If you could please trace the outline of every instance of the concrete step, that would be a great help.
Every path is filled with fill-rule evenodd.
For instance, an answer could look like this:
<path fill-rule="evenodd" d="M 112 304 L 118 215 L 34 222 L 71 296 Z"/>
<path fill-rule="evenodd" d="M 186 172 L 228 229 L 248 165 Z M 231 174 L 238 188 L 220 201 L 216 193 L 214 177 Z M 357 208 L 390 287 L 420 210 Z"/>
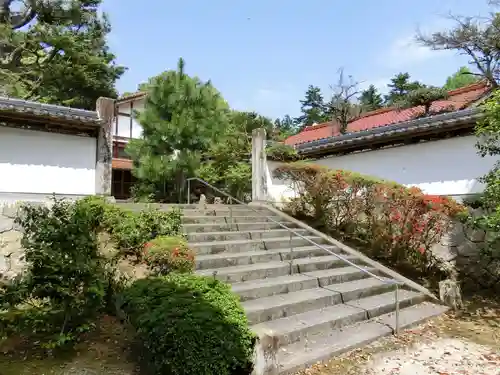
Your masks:
<path fill-rule="evenodd" d="M 196 223 L 183 224 L 184 233 L 190 234 L 191 233 L 219 232 L 224 231 L 251 231 L 266 230 L 279 229 L 283 228 L 277 223 L 271 222 L 254 222 L 252 223 L 241 223 L 237 224 L 221 223 L 206 223 L 202 224 Z M 280 223 L 290 228 L 297 228 L 297 225 L 293 223 L 282 222 Z"/>
<path fill-rule="evenodd" d="M 274 238 L 233 240 L 227 241 L 218 241 L 196 242 L 189 243 L 190 247 L 199 255 L 212 254 L 216 254 L 224 252 L 233 253 L 270 249 L 289 248 L 291 247 L 296 248 L 304 246 L 313 246 L 314 244 L 304 238 L 294 237 L 291 241 L 287 238 L 279 237 Z M 320 237 L 310 236 L 304 236 L 318 244 L 324 244 L 325 241 Z"/>
<path fill-rule="evenodd" d="M 380 293 L 389 291 L 392 286 L 375 278 L 364 278 L 359 280 L 338 284 L 334 284 L 327 288 L 316 288 L 310 289 L 251 300 L 243 303 L 246 312 L 251 324 L 255 324 L 284 317 L 286 317 L 340 303 L 344 303 L 356 299 L 368 297 Z M 348 290 L 353 292 L 346 294 L 336 291 L 337 288 L 343 290 Z"/>
<path fill-rule="evenodd" d="M 315 288 L 319 286 L 319 281 L 322 280 L 322 285 L 326 286 L 327 281 L 333 284 L 343 282 L 352 281 L 368 277 L 368 275 L 355 267 L 347 266 L 320 271 L 305 273 L 252 281 L 232 284 L 232 291 L 239 295 L 241 300 L 244 301 L 276 295 L 294 292 L 302 290 Z M 371 272 L 375 272 L 375 269 L 368 267 L 362 267 Z M 317 272 L 321 275 L 321 280 L 316 276 Z"/>
<path fill-rule="evenodd" d="M 208 216 L 201 215 L 197 216 L 183 216 L 181 221 L 185 224 L 190 223 L 197 223 L 201 224 L 208 223 L 237 223 L 235 224 L 243 223 L 266 222 L 281 222 L 283 219 L 279 216 L 257 216 L 259 217 L 244 215 L 235 215 L 231 217 L 227 216 Z"/>
<path fill-rule="evenodd" d="M 220 268 L 200 270 L 196 272 L 201 275 L 208 276 L 215 275 L 216 278 L 224 282 L 233 283 L 283 276 L 296 273 L 299 273 L 299 269 L 306 269 L 310 272 L 315 270 L 339 267 L 345 266 L 345 262 L 332 255 L 324 256 L 299 259 L 295 259 L 291 265 L 290 262 L 282 261 L 279 262 L 275 261 L 270 262 Z M 357 258 L 350 256 L 345 256 L 345 258 L 353 262 L 360 262 Z"/>
<path fill-rule="evenodd" d="M 186 209 L 182 210 L 183 215 L 188 217 L 193 216 L 224 216 L 228 217 L 233 216 L 250 216 L 257 217 L 269 215 L 273 215 L 270 211 L 263 209 L 253 209 L 248 207 L 228 206 L 221 206 L 223 207 L 212 209 L 203 209 L 199 208 L 195 209 Z"/>
<path fill-rule="evenodd" d="M 315 335 L 310 335 L 304 340 L 280 348 L 278 355 L 278 360 L 280 367 L 279 375 L 291 375 L 316 363 L 326 361 L 333 357 L 354 349 L 362 347 L 382 337 L 392 334 L 395 329 L 395 313 L 383 314 L 377 318 L 341 328 L 326 330 Z M 400 310 L 400 329 L 405 329 L 423 322 L 447 311 L 447 307 L 429 302 L 424 302 Z"/>
<path fill-rule="evenodd" d="M 342 303 L 342 299 L 340 294 L 323 288 L 315 288 L 305 290 L 247 301 L 243 303 L 243 307 L 248 318 L 250 324 L 256 324 L 298 314 L 313 310 L 319 309 L 336 304 Z"/>
<path fill-rule="evenodd" d="M 183 211 L 188 210 L 199 210 L 203 208 L 204 211 L 229 211 L 229 209 L 234 211 L 243 210 L 243 211 L 247 210 L 268 211 L 268 209 L 264 207 L 254 206 L 253 205 L 251 209 L 248 205 L 242 205 L 236 204 L 232 205 L 222 204 L 207 204 L 202 207 L 197 203 L 187 204 L 169 204 L 147 203 L 121 202 L 115 202 L 119 207 L 136 211 L 141 211 L 149 208 L 158 209 L 164 211 L 170 210 L 174 208 L 179 209 Z"/>
<path fill-rule="evenodd" d="M 216 254 L 200 255 L 196 257 L 196 268 L 200 270 L 212 268 L 221 268 L 240 265 L 245 265 L 273 261 L 278 261 L 289 260 L 291 257 L 291 253 L 290 248 L 282 248 L 284 249 L 261 250 L 245 252 L 231 253 L 224 252 Z M 304 246 L 304 247 L 293 248 L 293 253 L 294 259 L 316 256 L 330 255 L 324 250 L 315 246 Z M 329 251 L 339 252 L 335 246 L 328 246 Z"/>
<path fill-rule="evenodd" d="M 320 286 L 321 286 L 328 290 L 339 293 L 341 295 L 343 302 L 361 299 L 379 293 L 383 293 L 396 290 L 394 284 L 387 283 L 373 277 L 334 284 L 330 283 L 328 279 L 329 284 L 325 284 L 325 280 L 318 276 Z"/>
<path fill-rule="evenodd" d="M 390 312 L 395 310 L 395 293 L 389 292 L 341 304 L 335 305 L 298 314 L 283 318 L 262 323 L 252 326 L 256 332 L 273 332 L 277 338 L 280 346 L 285 346 L 305 339 L 311 335 L 316 335 L 329 330 L 343 327 Z M 425 296 L 419 293 L 405 290 L 400 290 L 399 296 L 400 308 L 404 308 L 416 303 L 424 302 Z"/>
<path fill-rule="evenodd" d="M 295 236 L 293 233 L 286 229 L 273 229 L 269 230 L 243 231 L 226 231 L 216 232 L 194 233 L 187 234 L 188 241 L 193 242 L 222 241 L 256 239 L 270 238 L 285 237 L 289 239 L 290 235 Z M 304 236 L 308 234 L 308 231 L 304 229 L 294 229 L 294 231 Z"/>

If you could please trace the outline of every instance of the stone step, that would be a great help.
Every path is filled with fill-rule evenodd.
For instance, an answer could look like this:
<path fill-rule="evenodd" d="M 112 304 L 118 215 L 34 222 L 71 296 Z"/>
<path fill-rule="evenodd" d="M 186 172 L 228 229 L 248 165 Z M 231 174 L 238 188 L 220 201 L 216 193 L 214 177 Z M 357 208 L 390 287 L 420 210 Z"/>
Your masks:
<path fill-rule="evenodd" d="M 256 324 L 298 314 L 303 313 L 307 311 L 314 310 L 337 304 L 342 303 L 342 299 L 340 294 L 323 288 L 316 288 L 305 290 L 247 301 L 242 304 L 250 324 Z"/>
<path fill-rule="evenodd" d="M 279 229 L 283 228 L 277 223 L 271 222 L 254 222 L 252 223 L 241 223 L 237 224 L 221 223 L 207 223 L 203 224 L 195 223 L 183 224 L 184 233 L 190 234 L 191 233 L 219 232 L 224 231 L 251 231 L 266 230 Z M 284 225 L 289 228 L 297 228 L 297 225 L 293 223 L 282 222 L 280 223 Z"/>
<path fill-rule="evenodd" d="M 242 303 L 246 312 L 251 324 L 255 324 L 267 321 L 294 315 L 340 303 L 344 303 L 357 298 L 363 298 L 383 292 L 387 292 L 393 286 L 383 282 L 375 278 L 364 278 L 359 280 L 333 285 L 328 288 L 320 288 L 308 289 L 296 292 L 261 298 Z M 344 294 L 335 290 L 337 286 L 340 289 L 357 291 L 357 293 Z M 344 284 L 352 284 L 352 286 L 344 286 Z"/>
<path fill-rule="evenodd" d="M 319 283 L 322 287 L 328 290 L 339 293 L 342 297 L 343 302 L 347 302 L 352 300 L 365 298 L 377 293 L 382 293 L 396 290 L 395 289 L 395 285 L 387 282 L 384 282 L 376 278 L 372 277 L 340 283 L 332 284 L 329 279 L 329 276 L 323 276 L 319 274 L 325 271 L 317 271 Z"/>
<path fill-rule="evenodd" d="M 257 217 L 245 215 L 235 215 L 231 217 L 227 216 L 205 216 L 202 215 L 198 216 L 183 216 L 181 221 L 185 224 L 190 223 L 197 223 L 201 224 L 208 223 L 233 223 L 237 224 L 242 223 L 267 222 L 281 222 L 283 219 L 279 216 L 259 216 Z"/>
<path fill-rule="evenodd" d="M 239 295 L 241 300 L 244 301 L 276 295 L 294 292 L 302 290 L 315 288 L 319 286 L 319 280 L 325 286 L 327 282 L 332 284 L 350 281 L 368 277 L 368 275 L 355 267 L 351 266 L 347 266 L 320 271 L 290 275 L 272 278 L 232 284 L 232 291 Z M 374 268 L 366 267 L 362 267 L 372 273 L 376 272 Z"/>
<path fill-rule="evenodd" d="M 273 229 L 269 230 L 243 231 L 226 231 L 216 232 L 194 233 L 187 234 L 188 241 L 193 242 L 222 241 L 237 240 L 262 239 L 265 238 L 289 237 L 290 235 L 294 236 L 296 235 L 286 229 Z M 304 229 L 298 229 L 294 228 L 294 232 L 298 233 L 304 236 L 308 234 L 308 231 Z"/>
<path fill-rule="evenodd" d="M 302 313 L 287 317 L 262 323 L 252 326 L 257 333 L 262 332 L 273 332 L 277 338 L 280 346 L 285 346 L 289 344 L 304 340 L 309 336 L 350 325 L 360 321 L 366 320 L 395 310 L 395 293 L 390 292 L 365 298 Z M 405 290 L 400 290 L 399 294 L 400 308 L 404 308 L 416 303 L 424 302 L 425 296 L 417 292 Z"/>
<path fill-rule="evenodd" d="M 261 239 L 243 240 L 219 241 L 195 242 L 189 243 L 189 246 L 199 255 L 212 254 L 216 254 L 224 252 L 233 253 L 254 251 L 258 250 L 288 248 L 292 247 L 296 248 L 304 246 L 314 246 L 314 243 L 320 244 L 324 244 L 325 241 L 320 237 L 310 236 L 305 236 L 307 239 L 295 237 L 290 241 L 289 239 L 281 237 Z"/>
<path fill-rule="evenodd" d="M 182 210 L 183 215 L 187 217 L 198 216 L 223 216 L 227 217 L 234 216 L 250 216 L 255 217 L 266 216 L 274 216 L 270 211 L 262 209 L 253 209 L 248 207 L 238 208 L 226 206 L 222 206 L 224 207 L 213 209 L 186 209 Z"/>
<path fill-rule="evenodd" d="M 299 259 L 295 259 L 291 264 L 288 262 L 280 262 L 274 261 L 270 262 L 220 268 L 200 270 L 196 272 L 201 275 L 208 276 L 214 275 L 219 280 L 230 283 L 234 283 L 282 276 L 298 273 L 300 269 L 307 269 L 309 272 L 317 270 L 339 267 L 343 267 L 346 263 L 333 255 L 324 256 Z M 349 256 L 344 257 L 352 262 L 360 261 L 357 258 Z"/>
<path fill-rule="evenodd" d="M 174 208 L 179 209 L 183 211 L 188 210 L 199 210 L 203 207 L 197 203 L 187 204 L 169 204 L 147 203 L 121 202 L 115 202 L 118 206 L 125 209 L 129 209 L 135 211 L 141 211 L 149 208 L 158 209 L 164 211 L 168 211 Z M 242 205 L 236 204 L 232 205 L 222 204 L 207 204 L 203 206 L 204 211 L 229 211 L 229 209 L 236 211 L 241 210 L 246 211 L 244 210 L 268 211 L 268 209 L 264 207 L 254 206 L 253 205 L 251 209 L 248 205 Z"/>
<path fill-rule="evenodd" d="M 333 357 L 354 349 L 360 348 L 382 337 L 392 334 L 395 329 L 395 313 L 388 313 L 374 319 L 354 324 L 346 327 L 323 331 L 318 334 L 308 336 L 306 340 L 297 342 L 280 348 L 278 355 L 279 375 L 291 375 L 316 363 L 326 361 Z M 399 317 L 400 323 L 400 329 L 405 329 L 424 322 L 447 311 L 447 307 L 429 302 L 422 303 L 401 309 Z"/>
<path fill-rule="evenodd" d="M 216 254 L 200 255 L 196 257 L 196 268 L 200 270 L 212 268 L 221 268 L 233 266 L 244 265 L 273 261 L 278 261 L 289 260 L 292 254 L 289 248 L 282 248 L 284 249 L 260 250 L 247 252 L 229 253 L 225 252 Z M 316 256 L 330 255 L 324 250 L 315 246 L 304 246 L 304 247 L 293 248 L 293 253 L 294 259 Z M 328 246 L 329 251 L 339 252 L 335 246 Z"/>

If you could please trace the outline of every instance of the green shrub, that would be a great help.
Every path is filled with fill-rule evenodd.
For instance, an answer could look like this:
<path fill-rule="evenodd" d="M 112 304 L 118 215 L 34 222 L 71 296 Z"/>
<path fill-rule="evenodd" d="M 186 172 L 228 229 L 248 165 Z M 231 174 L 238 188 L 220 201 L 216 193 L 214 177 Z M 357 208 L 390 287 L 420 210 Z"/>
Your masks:
<path fill-rule="evenodd" d="M 289 161 L 287 162 L 295 161 L 301 159 L 297 151 L 293 146 L 287 145 L 283 143 L 274 143 L 266 148 L 266 154 L 268 159 L 276 161 Z"/>
<path fill-rule="evenodd" d="M 451 198 L 427 195 L 417 188 L 408 188 L 393 182 L 379 179 L 344 170 L 334 170 L 308 163 L 298 162 L 283 165 L 275 170 L 275 177 L 293 183 L 297 196 L 286 205 L 285 209 L 300 218 L 310 221 L 313 226 L 330 233 L 341 240 L 346 240 L 357 245 L 369 255 L 379 260 L 384 261 L 401 269 L 408 269 L 424 278 L 432 274 L 439 278 L 443 276 L 439 266 L 439 262 L 432 254 L 431 249 L 450 228 L 452 220 L 463 213 L 464 208 Z"/>
<path fill-rule="evenodd" d="M 94 219 L 95 207 L 92 202 L 84 201 L 73 203 L 54 198 L 52 207 L 26 205 L 22 207 L 21 213 L 15 221 L 21 225 L 24 231 L 22 240 L 27 268 L 23 278 L 10 286 L 9 299 L 4 306 L 0 319 L 19 333 L 40 334 L 42 345 L 51 348 L 61 346 L 76 339 L 79 334 L 91 328 L 95 317 L 105 305 L 106 289 L 105 261 L 99 256 Z"/>
<path fill-rule="evenodd" d="M 127 211 L 123 211 L 116 215 L 108 214 L 107 222 L 113 221 L 113 227 L 110 232 L 119 249 L 123 254 L 140 256 L 145 243 L 159 236 L 176 236 L 181 235 L 182 221 L 182 212 L 178 209 L 173 209 L 167 212 L 152 209 L 148 209 L 137 213 Z"/>
<path fill-rule="evenodd" d="M 200 375 L 229 375 L 250 373 L 255 338 L 248 326 L 247 319 L 237 296 L 232 293 L 230 286 L 214 279 L 193 275 L 172 273 L 168 276 L 138 280 L 123 295 L 123 308 L 144 346 L 144 359 L 153 374 Z"/>
<path fill-rule="evenodd" d="M 183 237 L 175 236 L 160 236 L 151 241 L 147 242 L 144 246 L 144 260 L 153 271 L 160 275 L 165 275 L 171 272 L 189 273 L 194 271 L 195 264 L 195 254 L 188 246 L 187 242 Z"/>

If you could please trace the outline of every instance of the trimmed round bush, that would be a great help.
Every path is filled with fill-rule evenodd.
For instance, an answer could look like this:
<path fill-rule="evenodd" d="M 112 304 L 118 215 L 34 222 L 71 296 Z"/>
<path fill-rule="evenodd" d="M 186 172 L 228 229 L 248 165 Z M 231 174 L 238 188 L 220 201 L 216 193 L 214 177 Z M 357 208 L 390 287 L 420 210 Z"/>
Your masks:
<path fill-rule="evenodd" d="M 249 328 L 246 316 L 237 296 L 232 293 L 230 286 L 212 278 L 186 274 L 173 273 L 163 277 L 155 277 L 139 280 L 132 284 L 123 296 L 123 309 L 143 345 L 143 362 L 152 374 L 201 375 L 231 375 L 250 374 L 252 367 L 252 359 L 255 337 Z"/>
<path fill-rule="evenodd" d="M 189 273 L 193 272 L 195 265 L 195 254 L 188 246 L 187 242 L 183 237 L 175 236 L 160 236 L 151 241 L 147 242 L 144 246 L 144 252 L 143 256 L 146 263 L 152 270 L 161 275 L 165 275 L 171 272 Z"/>

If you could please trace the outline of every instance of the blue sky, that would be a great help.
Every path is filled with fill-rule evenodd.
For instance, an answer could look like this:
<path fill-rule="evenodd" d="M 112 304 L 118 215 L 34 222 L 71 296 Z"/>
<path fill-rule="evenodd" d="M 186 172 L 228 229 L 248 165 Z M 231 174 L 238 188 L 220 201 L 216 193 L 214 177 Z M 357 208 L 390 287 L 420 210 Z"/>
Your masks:
<path fill-rule="evenodd" d="M 108 41 L 119 63 L 129 68 L 118 83 L 118 91 L 135 91 L 138 84 L 163 71 L 175 68 L 179 56 L 185 58 L 187 72 L 206 80 L 210 79 L 233 108 L 256 111 L 272 118 L 289 114 L 296 117 L 300 111 L 299 101 L 310 83 L 319 86 L 324 90 L 325 97 L 329 94 L 329 85 L 337 81 L 337 71 L 341 67 L 364 86 L 372 84 L 382 89 L 394 74 L 407 71 L 415 78 L 429 84 L 441 85 L 448 75 L 467 63 L 467 59 L 452 53 L 430 51 L 413 43 L 412 38 L 417 28 L 427 31 L 439 30 L 450 24 L 444 17 L 452 10 L 455 14 L 470 15 L 485 14 L 488 10 L 485 0 L 422 0 L 416 1 L 376 0 L 248 0 L 244 1 L 216 0 L 143 0 L 143 6 L 128 5 L 122 0 L 104 0 L 104 11 L 109 14 L 113 29 Z"/>

